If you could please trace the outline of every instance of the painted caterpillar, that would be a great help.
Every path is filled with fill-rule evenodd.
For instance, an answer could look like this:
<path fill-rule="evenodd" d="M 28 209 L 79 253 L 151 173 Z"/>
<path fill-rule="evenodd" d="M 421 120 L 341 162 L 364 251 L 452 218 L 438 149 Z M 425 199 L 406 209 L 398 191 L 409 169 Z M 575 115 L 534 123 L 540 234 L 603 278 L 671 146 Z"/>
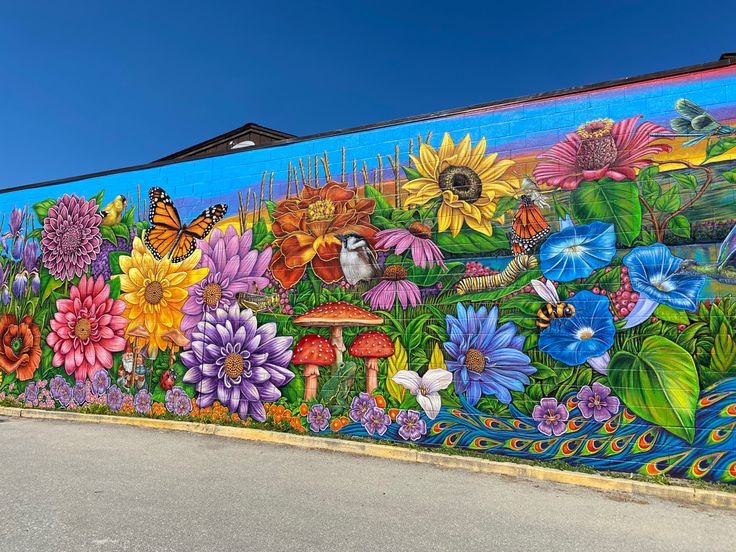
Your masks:
<path fill-rule="evenodd" d="M 490 275 L 464 278 L 456 285 L 456 294 L 462 295 L 467 293 L 508 286 L 513 282 L 523 273 L 528 270 L 537 266 L 538 262 L 535 257 L 523 254 L 514 257 L 500 273 Z"/>

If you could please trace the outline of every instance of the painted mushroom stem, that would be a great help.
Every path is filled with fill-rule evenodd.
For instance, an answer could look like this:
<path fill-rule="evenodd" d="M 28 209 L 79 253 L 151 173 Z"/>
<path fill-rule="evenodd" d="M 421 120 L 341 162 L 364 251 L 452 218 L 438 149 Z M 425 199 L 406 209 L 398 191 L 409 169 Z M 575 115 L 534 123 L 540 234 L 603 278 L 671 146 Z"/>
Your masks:
<path fill-rule="evenodd" d="M 368 331 L 357 336 L 351 345 L 349 351 L 352 356 L 359 358 L 365 358 L 366 366 L 366 392 L 370 394 L 378 387 L 378 359 L 389 357 L 394 354 L 395 348 L 389 337 L 384 333 L 380 331 Z"/>

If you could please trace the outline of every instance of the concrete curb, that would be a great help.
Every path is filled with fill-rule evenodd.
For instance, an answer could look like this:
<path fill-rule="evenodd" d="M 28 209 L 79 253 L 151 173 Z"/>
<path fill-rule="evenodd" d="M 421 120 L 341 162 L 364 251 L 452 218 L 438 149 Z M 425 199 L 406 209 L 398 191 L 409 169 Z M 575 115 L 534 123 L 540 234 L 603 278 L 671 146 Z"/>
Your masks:
<path fill-rule="evenodd" d="M 693 505 L 708 506 L 736 510 L 736 494 L 676 485 L 661 485 L 629 479 L 610 477 L 509 462 L 500 462 L 471 457 L 457 456 L 364 442 L 308 436 L 249 428 L 133 417 L 87 414 L 63 411 L 50 411 L 4 407 L 0 407 L 0 415 L 33 419 L 70 421 L 88 423 L 134 426 L 212 435 L 237 439 L 343 453 L 408 462 L 427 464 L 438 467 L 453 469 L 460 469 L 477 473 L 500 475 L 572 485 L 608 492 L 627 493 L 640 496 L 660 498 Z"/>

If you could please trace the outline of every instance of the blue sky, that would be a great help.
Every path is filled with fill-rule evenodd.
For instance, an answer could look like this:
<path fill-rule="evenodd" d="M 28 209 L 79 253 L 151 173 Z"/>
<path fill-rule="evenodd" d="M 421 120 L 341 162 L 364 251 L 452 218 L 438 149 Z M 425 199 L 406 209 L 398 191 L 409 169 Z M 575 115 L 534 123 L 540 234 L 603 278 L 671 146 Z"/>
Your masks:
<path fill-rule="evenodd" d="M 141 2 L 109 3 L 36 1 L 32 3 L 2 3 L 0 16 L 0 187 L 66 177 L 147 162 L 250 121 L 303 135 L 494 100 L 716 60 L 722 52 L 734 48 L 726 5 L 721 2 L 688 3 L 672 1 L 596 3 L 594 10 L 588 2 L 527 2 L 521 3 L 479 2 L 224 2 Z"/>

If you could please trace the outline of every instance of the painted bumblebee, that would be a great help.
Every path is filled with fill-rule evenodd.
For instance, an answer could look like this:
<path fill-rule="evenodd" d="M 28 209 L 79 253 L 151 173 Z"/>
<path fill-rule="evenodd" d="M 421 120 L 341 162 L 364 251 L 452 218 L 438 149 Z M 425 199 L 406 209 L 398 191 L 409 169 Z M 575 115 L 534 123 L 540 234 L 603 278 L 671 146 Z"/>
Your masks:
<path fill-rule="evenodd" d="M 575 316 L 575 309 L 573 305 L 561 301 L 553 283 L 548 280 L 544 283 L 536 279 L 531 281 L 531 284 L 536 293 L 548 303 L 540 308 L 537 312 L 536 326 L 541 330 L 546 329 L 554 319 L 565 318 L 569 318 Z"/>

